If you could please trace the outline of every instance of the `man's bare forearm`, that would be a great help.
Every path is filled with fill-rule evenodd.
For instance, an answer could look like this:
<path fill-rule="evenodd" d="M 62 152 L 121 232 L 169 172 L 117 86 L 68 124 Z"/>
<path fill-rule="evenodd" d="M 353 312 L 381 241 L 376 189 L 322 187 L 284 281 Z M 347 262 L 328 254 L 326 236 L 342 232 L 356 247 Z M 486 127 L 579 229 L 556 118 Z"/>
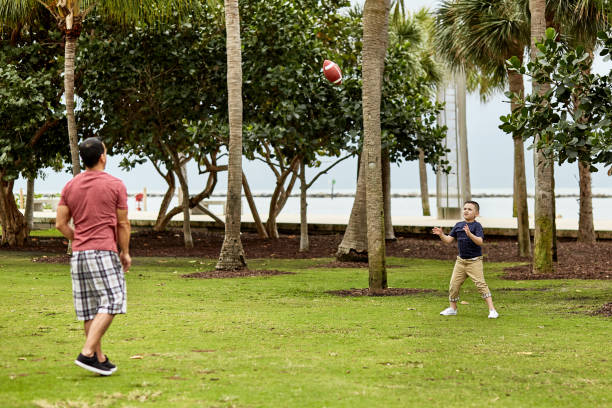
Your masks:
<path fill-rule="evenodd" d="M 64 237 L 71 241 L 74 240 L 74 229 L 68 224 L 56 224 L 56 227 Z"/>
<path fill-rule="evenodd" d="M 129 222 L 122 222 L 118 224 L 118 244 L 120 252 L 125 254 L 129 254 L 129 248 L 130 236 L 131 228 Z"/>

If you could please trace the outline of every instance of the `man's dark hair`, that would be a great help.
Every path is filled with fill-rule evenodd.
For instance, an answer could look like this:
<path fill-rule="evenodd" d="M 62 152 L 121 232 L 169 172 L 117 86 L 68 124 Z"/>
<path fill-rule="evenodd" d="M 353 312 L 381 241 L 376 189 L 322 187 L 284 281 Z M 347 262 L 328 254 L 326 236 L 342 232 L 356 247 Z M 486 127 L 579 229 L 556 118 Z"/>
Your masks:
<path fill-rule="evenodd" d="M 87 168 L 91 168 L 95 166 L 98 162 L 101 156 L 104 152 L 104 145 L 102 141 L 97 137 L 90 137 L 81 142 L 79 146 L 79 152 L 84 164 Z"/>
<path fill-rule="evenodd" d="M 479 204 L 475 201 L 466 201 L 465 200 L 464 205 L 467 204 L 473 204 L 476 208 L 476 209 L 479 213 L 480 208 Z"/>

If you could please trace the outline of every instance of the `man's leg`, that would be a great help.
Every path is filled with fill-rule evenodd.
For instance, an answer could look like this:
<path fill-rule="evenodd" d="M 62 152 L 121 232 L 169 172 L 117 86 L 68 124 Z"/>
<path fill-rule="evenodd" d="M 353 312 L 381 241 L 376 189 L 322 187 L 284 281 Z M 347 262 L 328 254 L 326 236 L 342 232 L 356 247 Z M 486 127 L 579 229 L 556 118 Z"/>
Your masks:
<path fill-rule="evenodd" d="M 95 352 L 99 361 L 102 362 L 106 359 L 102 352 L 101 347 L 101 341 L 100 341 L 97 346 Z M 93 319 L 84 322 L 84 326 L 85 336 L 87 339 L 89 332 L 90 328 L 93 321 Z"/>
<path fill-rule="evenodd" d="M 82 354 L 90 358 L 95 353 L 97 353 L 98 361 L 103 362 L 104 360 L 101 348 L 101 339 L 112 322 L 114 315 L 105 313 L 97 313 L 93 320 L 85 321 L 86 341 L 82 349 L 81 355 Z"/>

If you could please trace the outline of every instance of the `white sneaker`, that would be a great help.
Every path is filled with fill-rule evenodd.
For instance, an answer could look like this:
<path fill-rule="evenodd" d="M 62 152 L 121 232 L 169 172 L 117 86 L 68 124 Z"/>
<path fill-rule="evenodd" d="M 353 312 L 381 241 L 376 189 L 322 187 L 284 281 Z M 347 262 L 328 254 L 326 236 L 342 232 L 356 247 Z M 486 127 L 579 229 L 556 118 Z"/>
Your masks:
<path fill-rule="evenodd" d="M 493 319 L 494 319 L 498 318 L 499 314 L 498 313 L 495 309 L 491 310 L 489 312 L 488 318 Z"/>
<path fill-rule="evenodd" d="M 440 315 L 447 316 L 452 316 L 457 315 L 457 310 L 450 307 L 447 308 L 441 312 L 440 311 Z"/>

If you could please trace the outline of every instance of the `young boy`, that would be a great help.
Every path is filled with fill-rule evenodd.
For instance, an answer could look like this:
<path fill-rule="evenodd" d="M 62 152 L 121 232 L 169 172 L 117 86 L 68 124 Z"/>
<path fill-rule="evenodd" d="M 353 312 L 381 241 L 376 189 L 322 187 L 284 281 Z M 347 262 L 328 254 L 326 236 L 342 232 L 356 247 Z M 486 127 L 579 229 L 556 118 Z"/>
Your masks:
<path fill-rule="evenodd" d="M 464 221 L 459 222 L 454 226 L 449 235 L 444 234 L 441 228 L 437 227 L 433 228 L 432 232 L 440 237 L 443 242 L 450 244 L 456 239 L 458 244 L 459 255 L 457 258 L 451 278 L 449 290 L 449 298 L 450 306 L 439 314 L 446 316 L 452 316 L 457 314 L 457 303 L 459 300 L 459 291 L 461 286 L 468 276 L 473 280 L 481 295 L 488 305 L 489 311 L 488 318 L 496 318 L 499 316 L 494 307 L 490 292 L 484 278 L 483 271 L 482 248 L 484 234 L 482 226 L 475 219 L 479 214 L 479 204 L 474 201 L 465 201 L 463 209 Z"/>

